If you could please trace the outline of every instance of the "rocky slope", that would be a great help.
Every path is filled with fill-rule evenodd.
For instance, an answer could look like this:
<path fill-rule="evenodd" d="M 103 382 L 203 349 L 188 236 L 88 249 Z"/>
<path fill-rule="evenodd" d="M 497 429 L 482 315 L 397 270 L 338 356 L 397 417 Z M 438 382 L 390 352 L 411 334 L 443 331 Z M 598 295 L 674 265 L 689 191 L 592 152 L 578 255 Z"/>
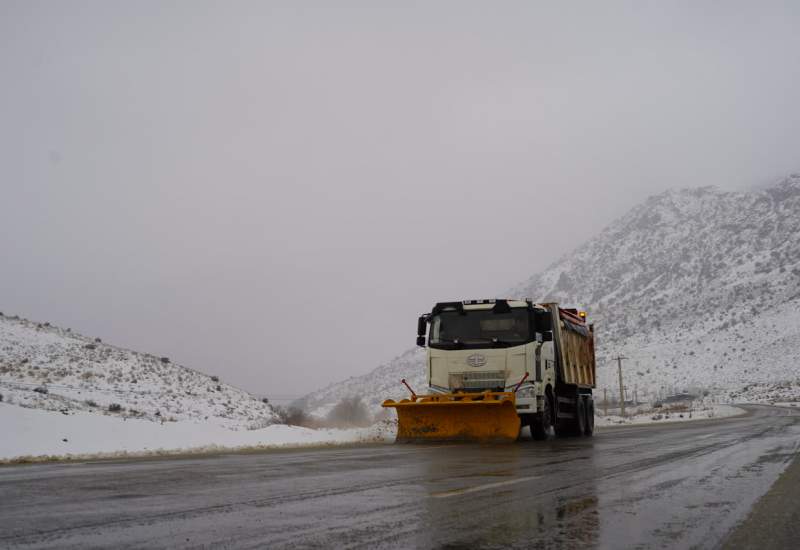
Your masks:
<path fill-rule="evenodd" d="M 38 323 L 17 317 L 0 314 L 0 395 L 5 403 L 71 414 L 80 411 L 89 411 L 99 414 L 164 422 L 183 420 L 209 422 L 232 429 L 256 429 L 270 424 L 277 419 L 270 405 L 262 402 L 246 392 L 222 382 L 215 376 L 210 376 L 173 363 L 168 359 L 124 349 L 45 323 Z"/>
<path fill-rule="evenodd" d="M 616 389 L 616 368 L 610 358 L 622 353 L 628 389 L 637 389 L 639 397 L 653 397 L 676 390 L 707 391 L 746 400 L 750 395 L 770 395 L 775 388 L 783 397 L 800 396 L 800 210 L 800 175 L 793 175 L 775 185 L 752 192 L 729 192 L 710 187 L 668 191 L 644 201 L 590 240 L 507 293 L 511 296 L 576 305 L 586 309 L 597 327 L 599 388 Z M 372 406 L 384 398 L 402 393 L 397 381 L 405 376 L 421 388 L 426 383 L 422 353 L 410 351 L 366 375 L 338 383 L 303 398 L 297 405 L 320 411 L 339 398 L 352 393 L 372 396 Z"/>

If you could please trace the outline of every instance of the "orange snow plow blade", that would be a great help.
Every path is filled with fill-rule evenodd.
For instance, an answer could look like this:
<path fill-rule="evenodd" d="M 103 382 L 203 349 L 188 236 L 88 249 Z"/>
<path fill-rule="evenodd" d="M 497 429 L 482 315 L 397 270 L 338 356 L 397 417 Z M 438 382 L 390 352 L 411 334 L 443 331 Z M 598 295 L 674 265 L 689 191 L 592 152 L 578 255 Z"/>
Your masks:
<path fill-rule="evenodd" d="M 517 439 L 520 429 L 520 419 L 516 412 L 514 392 L 485 392 L 480 393 L 438 394 L 419 396 L 397 402 L 390 399 L 383 402 L 382 407 L 395 407 L 398 417 L 398 429 L 396 441 L 446 441 L 511 442 Z"/>

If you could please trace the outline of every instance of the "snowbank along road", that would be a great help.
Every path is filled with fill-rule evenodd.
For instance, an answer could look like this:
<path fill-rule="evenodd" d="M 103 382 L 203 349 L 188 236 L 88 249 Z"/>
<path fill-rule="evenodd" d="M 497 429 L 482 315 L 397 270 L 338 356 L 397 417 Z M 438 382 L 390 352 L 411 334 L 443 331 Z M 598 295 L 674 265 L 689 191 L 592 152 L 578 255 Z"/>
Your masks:
<path fill-rule="evenodd" d="M 658 548 L 718 547 L 798 454 L 800 414 L 794 409 L 752 406 L 746 415 L 720 420 L 607 429 L 593 437 L 498 445 L 378 445 L 336 449 L 279 451 L 259 454 L 230 454 L 203 458 L 95 463 L 0 467 L 0 548 L 162 547 L 167 548 L 330 548 L 541 547 Z"/>

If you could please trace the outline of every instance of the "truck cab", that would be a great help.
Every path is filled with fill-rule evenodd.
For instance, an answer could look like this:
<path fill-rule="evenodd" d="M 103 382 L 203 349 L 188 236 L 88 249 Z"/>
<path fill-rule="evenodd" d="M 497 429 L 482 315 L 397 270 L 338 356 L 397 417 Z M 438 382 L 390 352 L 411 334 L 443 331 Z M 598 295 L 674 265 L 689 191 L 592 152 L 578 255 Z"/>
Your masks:
<path fill-rule="evenodd" d="M 554 387 L 556 380 L 552 323 L 549 310 L 524 300 L 470 300 L 462 302 L 437 303 L 426 320 L 429 325 L 427 344 L 427 365 L 430 390 L 435 393 L 498 391 L 511 391 L 522 381 L 516 392 L 516 408 L 520 414 L 535 413 L 542 408 L 536 395 L 544 395 L 546 386 Z"/>

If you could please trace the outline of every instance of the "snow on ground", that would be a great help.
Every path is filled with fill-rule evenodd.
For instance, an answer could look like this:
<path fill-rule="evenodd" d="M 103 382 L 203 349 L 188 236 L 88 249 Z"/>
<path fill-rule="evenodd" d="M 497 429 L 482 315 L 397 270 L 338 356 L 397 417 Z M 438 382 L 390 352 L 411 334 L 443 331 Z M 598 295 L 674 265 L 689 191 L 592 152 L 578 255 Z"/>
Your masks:
<path fill-rule="evenodd" d="M 256 430 L 231 430 L 223 426 L 202 421 L 185 421 L 157 423 L 149 420 L 133 418 L 124 419 L 85 412 L 73 412 L 66 414 L 0 403 L 0 463 L 45 460 L 59 458 L 98 458 L 176 454 L 233 450 L 249 448 L 262 449 L 271 448 L 390 441 L 394 440 L 395 428 L 392 422 L 382 422 L 367 428 L 349 429 L 313 429 L 282 425 L 272 425 Z"/>
<path fill-rule="evenodd" d="M 184 421 L 203 420 L 235 430 L 261 428 L 278 421 L 277 415 L 271 405 L 241 389 L 224 382 L 225 365 L 219 365 L 218 375 L 208 375 L 175 363 L 168 358 L 121 348 L 77 333 L 71 330 L 0 313 L 0 401 L 24 407 L 69 413 L 81 411 L 117 417 L 146 419 L 158 423 L 164 420 Z"/>
<path fill-rule="evenodd" d="M 717 404 L 688 411 L 663 411 L 653 410 L 643 411 L 623 417 L 618 415 L 596 416 L 596 426 L 603 427 L 622 425 L 662 423 L 679 422 L 736 416 L 745 413 L 743 409 L 730 405 Z"/>
<path fill-rule="evenodd" d="M 800 384 L 796 383 L 785 382 L 783 383 L 772 383 L 750 384 L 737 391 L 730 391 L 728 398 L 732 403 L 763 403 L 767 404 L 788 403 L 800 403 Z"/>
<path fill-rule="evenodd" d="M 392 420 L 380 422 L 366 428 L 342 429 L 312 429 L 294 426 L 274 425 L 259 429 L 234 431 L 222 426 L 199 421 L 185 421 L 157 423 L 148 420 L 131 418 L 126 419 L 83 412 L 64 414 L 0 403 L 0 463 L 38 461 L 60 459 L 74 459 L 157 456 L 289 447 L 316 446 L 395 441 L 396 422 Z M 616 415 L 598 416 L 595 423 L 599 427 L 721 418 L 743 414 L 745 410 L 729 405 L 712 405 L 688 412 L 643 412 L 622 418 Z"/>
<path fill-rule="evenodd" d="M 174 363 L 169 359 L 117 347 L 63 328 L 0 313 L 0 462 L 75 458 L 159 455 L 273 447 L 327 445 L 389 440 L 394 440 L 395 429 L 390 421 L 379 422 L 368 428 L 350 429 L 313 429 L 279 424 L 281 418 L 272 405 L 221 380 L 219 375 L 208 375 Z M 224 364 L 217 371 L 224 375 Z"/>

